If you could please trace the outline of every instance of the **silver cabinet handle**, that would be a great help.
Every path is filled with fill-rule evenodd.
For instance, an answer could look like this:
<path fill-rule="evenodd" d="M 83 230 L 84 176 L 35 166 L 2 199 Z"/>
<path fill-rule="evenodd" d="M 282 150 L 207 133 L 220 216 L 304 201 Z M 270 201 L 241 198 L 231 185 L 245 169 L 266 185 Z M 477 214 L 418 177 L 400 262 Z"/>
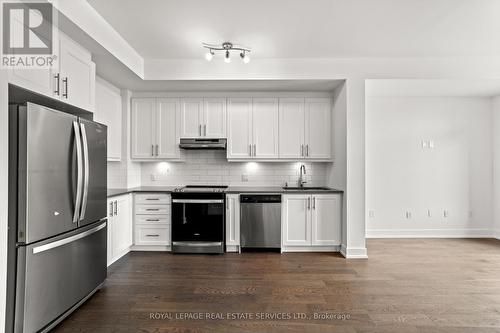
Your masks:
<path fill-rule="evenodd" d="M 161 235 L 157 234 L 146 234 L 147 237 L 158 237 Z"/>
<path fill-rule="evenodd" d="M 301 148 L 301 156 L 304 156 L 304 146 L 302 143 Z"/>
<path fill-rule="evenodd" d="M 161 220 L 157 219 L 146 219 L 146 221 L 151 222 L 158 222 Z"/>
<path fill-rule="evenodd" d="M 146 209 L 146 211 L 159 211 L 159 209 L 155 209 L 149 208 L 151 209 Z"/>
<path fill-rule="evenodd" d="M 113 214 L 113 202 L 110 202 L 110 210 L 109 214 L 112 218 Z"/>
<path fill-rule="evenodd" d="M 207 126 L 208 125 L 204 124 L 204 136 L 208 135 L 207 134 Z"/>
<path fill-rule="evenodd" d="M 253 145 L 254 152 L 253 156 L 256 156 L 256 144 Z"/>
<path fill-rule="evenodd" d="M 88 236 L 95 233 L 100 230 L 106 227 L 106 223 L 104 223 L 94 228 L 73 236 L 50 243 L 33 248 L 33 254 L 34 254 L 42 252 L 70 243 Z"/>
<path fill-rule="evenodd" d="M 154 156 L 154 145 L 151 145 L 151 156 Z"/>
<path fill-rule="evenodd" d="M 73 219 L 73 223 L 77 223 L 79 219 L 82 192 L 83 178 L 82 171 L 83 167 L 82 156 L 82 145 L 79 125 L 77 121 L 73 121 L 73 126 L 75 138 L 76 151 L 77 159 L 77 185 L 75 202 L 74 209 Z"/>
<path fill-rule="evenodd" d="M 62 80 L 65 88 L 63 91 L 63 92 L 62 96 L 67 99 L 68 99 L 68 77 L 64 77 L 66 78 L 62 78 L 64 79 Z"/>
<path fill-rule="evenodd" d="M 313 209 L 316 209 L 316 205 L 315 202 L 316 204 L 316 199 L 317 198 L 313 197 Z"/>
<path fill-rule="evenodd" d="M 308 158 L 309 154 L 309 146 L 307 143 L 306 148 L 306 155 Z"/>
<path fill-rule="evenodd" d="M 159 146 L 157 143 L 156 148 L 156 156 L 159 156 Z"/>
<path fill-rule="evenodd" d="M 84 168 L 84 181 L 83 194 L 81 211 L 80 216 L 80 220 L 83 220 L 85 216 L 88 199 L 89 177 L 89 164 L 90 164 L 89 160 L 88 143 L 85 125 L 82 123 L 80 123 L 81 133 L 83 141 Z"/>
<path fill-rule="evenodd" d="M 54 94 L 58 95 L 59 97 L 60 95 L 60 73 L 58 73 L 54 75 L 54 77 L 56 84 L 56 89 L 54 90 Z"/>
<path fill-rule="evenodd" d="M 147 198 L 144 200 L 151 201 L 158 201 L 161 199 L 157 198 Z"/>
<path fill-rule="evenodd" d="M 115 199 L 114 204 L 114 215 L 117 215 L 118 213 L 117 205 L 117 201 Z"/>
<path fill-rule="evenodd" d="M 252 156 L 252 146 L 253 145 L 249 144 L 249 155 Z"/>
<path fill-rule="evenodd" d="M 199 135 L 201 138 L 202 134 L 202 126 L 200 123 L 199 128 Z"/>

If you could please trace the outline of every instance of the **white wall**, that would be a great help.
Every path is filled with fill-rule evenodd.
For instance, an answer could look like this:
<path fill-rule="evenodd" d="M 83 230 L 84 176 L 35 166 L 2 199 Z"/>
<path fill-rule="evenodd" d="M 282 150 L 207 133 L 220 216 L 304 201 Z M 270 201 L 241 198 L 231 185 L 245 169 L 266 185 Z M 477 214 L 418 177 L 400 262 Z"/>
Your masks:
<path fill-rule="evenodd" d="M 366 105 L 366 160 L 367 236 L 383 237 L 456 236 L 487 236 L 491 234 L 492 220 L 492 162 L 491 102 L 489 98 L 431 97 L 368 97 Z M 422 141 L 434 141 L 434 148 L 422 148 Z M 406 218 L 406 211 L 411 212 L 411 218 Z M 444 217 L 444 210 L 449 212 L 448 217 Z M 369 217 L 371 210 L 374 217 Z"/>
<path fill-rule="evenodd" d="M 6 70 L 0 70 L 0 332 L 4 332 L 5 326 L 6 287 L 7 247 L 8 213 L 8 101 L 7 78 Z"/>
<path fill-rule="evenodd" d="M 493 145 L 492 149 L 493 149 L 493 194 L 494 219 L 493 230 L 493 234 L 496 238 L 500 239 L 500 95 L 492 99 L 492 119 L 493 117 L 492 123 Z"/>
<path fill-rule="evenodd" d="M 193 184 L 224 184 L 236 186 L 284 186 L 286 181 L 291 186 L 296 186 L 299 175 L 299 168 L 302 163 L 306 166 L 306 180 L 309 185 L 325 185 L 328 163 L 288 162 L 261 163 L 257 162 L 228 162 L 225 151 L 189 151 L 185 151 L 185 162 L 180 163 L 158 162 L 144 162 L 141 167 L 142 171 L 141 186 L 150 186 L 180 185 Z M 243 175 L 247 177 L 248 181 L 241 180 Z M 152 181 L 152 175 L 156 180 Z"/>

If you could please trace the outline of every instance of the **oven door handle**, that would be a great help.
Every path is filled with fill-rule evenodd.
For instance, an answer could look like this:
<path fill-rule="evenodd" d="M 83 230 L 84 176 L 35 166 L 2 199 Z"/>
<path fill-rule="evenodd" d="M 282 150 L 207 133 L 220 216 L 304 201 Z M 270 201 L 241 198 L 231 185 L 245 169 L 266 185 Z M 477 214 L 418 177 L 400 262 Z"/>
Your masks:
<path fill-rule="evenodd" d="M 174 199 L 173 198 L 172 203 L 184 203 L 182 204 L 189 203 L 198 203 L 202 204 L 211 203 L 220 203 L 220 204 L 224 203 L 224 200 L 222 199 Z"/>

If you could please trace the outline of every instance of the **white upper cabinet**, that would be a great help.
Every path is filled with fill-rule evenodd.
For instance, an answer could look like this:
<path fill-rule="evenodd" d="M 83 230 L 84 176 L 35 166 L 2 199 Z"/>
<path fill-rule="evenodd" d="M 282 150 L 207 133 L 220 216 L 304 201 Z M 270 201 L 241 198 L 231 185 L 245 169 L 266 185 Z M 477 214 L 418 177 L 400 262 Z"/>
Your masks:
<path fill-rule="evenodd" d="M 96 82 L 96 103 L 94 115 L 94 120 L 107 126 L 107 155 L 108 161 L 120 161 L 122 154 L 122 103 L 120 90 L 109 83 L 97 77 Z"/>
<path fill-rule="evenodd" d="M 329 98 L 280 98 L 280 119 L 279 123 L 280 131 L 280 158 L 287 159 L 300 159 L 329 160 L 332 158 L 331 109 L 331 102 Z"/>
<path fill-rule="evenodd" d="M 51 70 L 47 69 L 18 69 L 14 68 L 9 71 L 9 81 L 16 85 L 40 94 L 52 97 L 57 96 L 53 89 L 57 89 L 56 83 L 57 77 L 53 75 Z"/>
<path fill-rule="evenodd" d="M 59 45 L 54 45 L 54 47 L 59 49 L 59 55 L 56 63 L 53 69 L 35 69 L 31 70 L 19 69 L 13 69 L 8 71 L 9 75 L 9 82 L 21 87 L 67 103 L 94 113 L 95 105 L 95 65 L 92 61 L 90 52 L 60 32 L 59 35 Z"/>
<path fill-rule="evenodd" d="M 252 126 L 253 158 L 268 159 L 278 158 L 279 142 L 278 124 L 279 120 L 278 98 L 253 98 L 252 121 Z"/>
<path fill-rule="evenodd" d="M 331 103 L 329 98 L 306 98 L 305 101 L 305 126 L 305 142 L 306 146 L 305 157 L 312 159 L 328 159 L 332 157 L 331 146 L 332 148 L 331 119 Z"/>
<path fill-rule="evenodd" d="M 280 158 L 285 158 L 289 159 L 298 158 L 304 158 L 305 126 L 304 98 L 280 98 L 279 101 L 279 154 Z"/>
<path fill-rule="evenodd" d="M 252 154 L 252 98 L 231 98 L 227 100 L 228 135 L 227 150 L 227 159 L 236 158 L 251 158 Z"/>
<path fill-rule="evenodd" d="M 60 93 L 61 99 L 65 102 L 90 111 L 94 111 L 95 95 L 95 65 L 91 59 L 91 53 L 64 35 L 60 33 L 60 53 L 59 57 L 60 61 L 59 67 L 60 77 Z"/>
<path fill-rule="evenodd" d="M 148 160 L 165 159 L 174 159 L 176 160 L 180 158 L 179 142 L 180 120 L 180 110 L 179 99 L 175 98 L 133 98 L 132 103 L 131 138 L 131 157 L 134 159 Z"/>
<path fill-rule="evenodd" d="M 226 98 L 204 98 L 203 123 L 203 136 L 209 138 L 226 138 Z"/>
<path fill-rule="evenodd" d="M 154 158 L 156 153 L 155 149 L 156 139 L 156 99 L 152 98 L 140 98 L 132 100 L 131 138 L 131 158 L 141 159 Z"/>
<path fill-rule="evenodd" d="M 179 100 L 175 98 L 162 98 L 157 100 L 156 107 L 156 129 L 157 137 L 156 141 L 158 152 L 157 157 L 162 158 L 174 158 L 172 159 L 180 158 L 179 141 L 178 130 L 179 132 L 180 112 Z"/>
<path fill-rule="evenodd" d="M 180 137 L 187 138 L 226 138 L 226 98 L 181 98 L 181 130 Z"/>
<path fill-rule="evenodd" d="M 203 112 L 203 98 L 182 98 L 180 103 L 181 105 L 181 137 L 188 138 L 192 138 L 201 137 L 203 133 L 203 126 L 202 122 Z"/>

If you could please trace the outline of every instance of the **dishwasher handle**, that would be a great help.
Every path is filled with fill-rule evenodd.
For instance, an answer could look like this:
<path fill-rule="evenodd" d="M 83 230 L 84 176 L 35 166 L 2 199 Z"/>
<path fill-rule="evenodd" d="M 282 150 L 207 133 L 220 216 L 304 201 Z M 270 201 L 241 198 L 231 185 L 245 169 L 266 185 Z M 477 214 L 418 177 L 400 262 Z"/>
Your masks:
<path fill-rule="evenodd" d="M 258 195 L 241 195 L 240 198 L 240 203 L 244 204 L 257 203 L 281 203 L 281 195 L 272 195 L 260 194 Z"/>

